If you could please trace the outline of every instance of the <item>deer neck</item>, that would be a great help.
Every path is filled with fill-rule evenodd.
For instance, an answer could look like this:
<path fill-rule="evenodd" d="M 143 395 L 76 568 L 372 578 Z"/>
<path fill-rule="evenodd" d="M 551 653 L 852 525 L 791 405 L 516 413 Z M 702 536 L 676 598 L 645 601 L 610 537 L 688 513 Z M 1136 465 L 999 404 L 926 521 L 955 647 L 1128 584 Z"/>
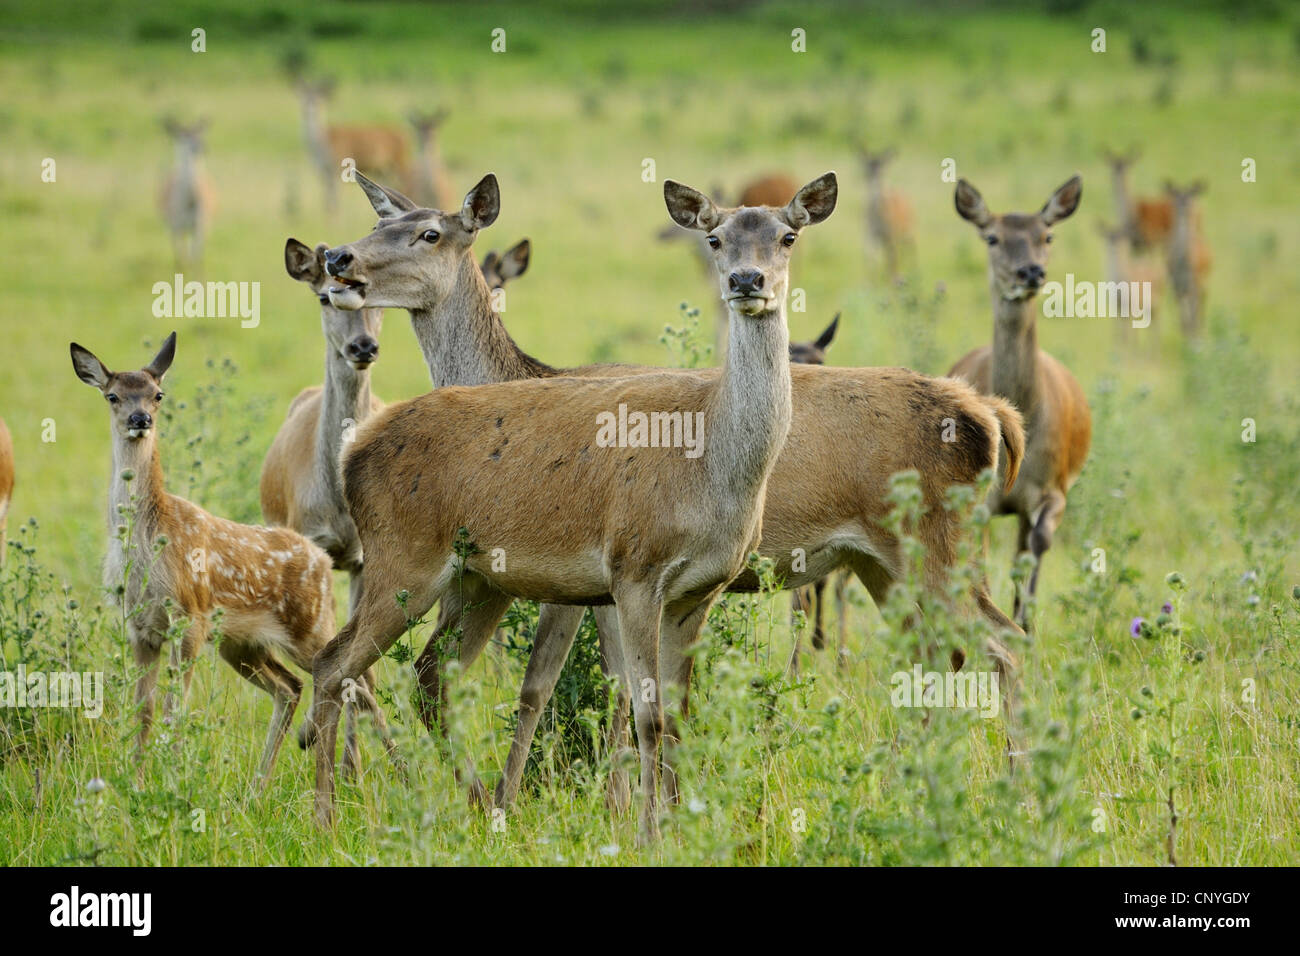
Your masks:
<path fill-rule="evenodd" d="M 193 149 L 183 143 L 177 143 L 175 156 L 176 164 L 176 182 L 182 187 L 193 187 L 197 178 L 197 157 Z"/>
<path fill-rule="evenodd" d="M 341 498 L 340 459 L 345 437 L 370 414 L 371 404 L 370 371 L 354 369 L 332 346 L 327 344 L 326 365 L 321 412 L 318 420 L 315 465 L 316 474 Z"/>
<path fill-rule="evenodd" d="M 310 99 L 303 99 L 302 112 L 304 134 L 308 148 L 319 160 L 328 153 L 324 127 L 322 122 L 320 109 L 317 103 Z"/>
<path fill-rule="evenodd" d="M 438 304 L 410 309 L 412 325 L 426 362 L 434 387 L 453 385 L 465 386 L 549 376 L 557 371 L 523 352 L 509 335 L 498 313 L 493 309 L 491 291 L 468 250 L 461 258 L 452 293 Z"/>
<path fill-rule="evenodd" d="M 705 460 L 714 484 L 745 501 L 763 485 L 787 436 L 792 416 L 791 376 L 789 366 L 789 339 L 783 299 L 771 310 L 759 316 L 746 316 L 729 309 L 728 349 L 714 394 L 705 414 Z"/>
<path fill-rule="evenodd" d="M 1039 350 L 1037 344 L 1036 311 L 1036 297 L 1032 296 L 1018 300 L 1006 300 L 995 289 L 993 293 L 994 325 L 991 384 L 994 393 L 1013 402 L 1028 419 L 1038 406 L 1040 394 L 1038 375 Z"/>
<path fill-rule="evenodd" d="M 119 435 L 114 435 L 107 520 L 110 542 L 118 541 L 118 525 L 127 524 L 131 527 L 133 540 L 142 543 L 151 543 L 158 533 L 161 516 L 166 508 L 166 496 L 156 432 L 153 428 L 145 437 L 133 440 Z M 128 471 L 133 475 L 129 481 L 123 477 Z"/>
<path fill-rule="evenodd" d="M 1113 189 L 1116 203 L 1117 215 L 1120 221 L 1119 225 L 1123 228 L 1132 228 L 1134 216 L 1127 184 L 1126 170 L 1122 168 L 1113 168 L 1112 173 Z"/>

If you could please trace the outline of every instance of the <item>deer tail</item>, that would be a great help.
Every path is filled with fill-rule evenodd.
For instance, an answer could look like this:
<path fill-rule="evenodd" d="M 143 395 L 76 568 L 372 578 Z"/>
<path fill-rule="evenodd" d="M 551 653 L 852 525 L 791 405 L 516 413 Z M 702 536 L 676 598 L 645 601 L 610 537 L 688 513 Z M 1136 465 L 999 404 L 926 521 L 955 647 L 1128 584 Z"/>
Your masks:
<path fill-rule="evenodd" d="M 1004 491 L 1009 491 L 1015 483 L 1025 452 L 1025 435 L 1022 415 L 1011 403 L 994 396 L 982 396 L 999 422 L 1002 443 L 1006 450 L 1006 465 Z"/>

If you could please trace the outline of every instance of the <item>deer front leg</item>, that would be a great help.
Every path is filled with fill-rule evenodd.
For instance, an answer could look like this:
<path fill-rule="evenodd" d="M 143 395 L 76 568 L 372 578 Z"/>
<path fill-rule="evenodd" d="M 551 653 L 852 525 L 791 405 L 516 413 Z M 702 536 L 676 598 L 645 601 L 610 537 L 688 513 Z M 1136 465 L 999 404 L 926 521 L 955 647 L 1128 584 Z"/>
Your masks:
<path fill-rule="evenodd" d="M 517 795 L 537 725 L 543 709 L 550 698 L 579 628 L 585 608 L 564 606 L 542 605 L 532 651 L 527 664 L 520 696 L 517 724 L 503 774 L 495 790 L 495 807 L 508 807 Z"/>
<path fill-rule="evenodd" d="M 137 666 L 142 669 L 136 683 L 135 704 L 140 716 L 140 725 L 135 756 L 138 783 L 143 786 L 143 759 L 152 727 L 154 710 L 154 700 L 158 674 L 158 663 L 168 623 L 166 613 L 160 608 L 149 608 L 130 620 L 128 627 L 133 655 Z"/>
<path fill-rule="evenodd" d="M 1043 555 L 1050 549 L 1054 534 L 1062 519 L 1066 505 L 1065 495 L 1054 489 L 1045 493 L 1038 516 L 1029 535 L 1029 549 L 1034 558 L 1034 566 L 1028 586 L 1028 597 L 1031 602 L 1035 599 L 1039 574 Z M 1026 631 L 1030 630 L 1027 611 L 1023 619 L 1019 622 Z"/>
<path fill-rule="evenodd" d="M 602 670 L 613 689 L 614 698 L 605 742 L 611 765 L 607 783 L 606 804 L 611 813 L 621 815 L 627 813 L 632 803 L 629 776 L 623 764 L 624 754 L 630 752 L 631 745 L 629 719 L 631 706 L 628 675 L 622 653 L 621 637 L 619 633 L 617 608 L 610 606 L 594 608 Z"/>
<path fill-rule="evenodd" d="M 674 751 L 681 738 L 680 725 L 689 717 L 689 700 L 690 678 L 694 661 L 692 650 L 709 609 L 717 596 L 716 592 L 696 605 L 684 609 L 680 607 L 666 608 L 661 631 L 661 672 L 667 693 L 681 692 L 680 708 L 667 714 L 665 724 L 663 789 L 666 802 L 676 804 L 680 802 L 680 788 L 674 764 Z"/>
<path fill-rule="evenodd" d="M 837 667 L 843 668 L 848 661 L 849 657 L 847 646 L 847 589 L 849 582 L 849 572 L 845 570 L 835 571 L 834 592 L 836 607 L 838 632 L 837 651 Z"/>
<path fill-rule="evenodd" d="M 658 841 L 660 837 L 658 806 L 660 748 L 664 730 L 664 721 L 659 666 L 659 630 L 663 608 L 655 593 L 655 582 L 622 586 L 615 594 L 622 654 L 630 681 L 640 755 L 642 804 L 638 832 L 638 845 L 646 846 Z"/>

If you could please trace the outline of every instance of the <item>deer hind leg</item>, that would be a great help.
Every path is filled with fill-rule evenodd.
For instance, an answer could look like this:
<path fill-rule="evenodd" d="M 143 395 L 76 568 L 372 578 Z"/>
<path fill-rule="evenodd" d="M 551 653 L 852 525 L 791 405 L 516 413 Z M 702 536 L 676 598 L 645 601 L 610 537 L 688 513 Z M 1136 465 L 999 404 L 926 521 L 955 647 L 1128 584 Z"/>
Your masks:
<path fill-rule="evenodd" d="M 813 598 L 811 586 L 805 586 L 791 590 L 791 612 L 792 620 L 797 612 L 802 611 L 805 615 L 805 620 L 811 620 L 813 612 Z M 802 640 L 802 633 L 795 631 L 789 666 L 790 672 L 797 676 L 799 672 Z M 820 648 L 815 635 L 813 641 L 814 647 Z"/>
<path fill-rule="evenodd" d="M 617 610 L 614 606 L 602 606 L 591 609 L 596 622 L 602 670 L 607 680 L 611 683 L 613 697 L 610 721 L 606 735 L 606 752 L 610 755 L 611 767 L 607 783 L 606 804 L 611 812 L 618 815 L 627 814 L 631 804 L 631 793 L 629 776 L 623 765 L 624 754 L 631 751 L 630 722 L 631 699 L 629 689 L 630 685 L 622 650 Z"/>
<path fill-rule="evenodd" d="M 494 801 L 496 807 L 506 807 L 512 804 L 518 792 L 535 732 L 543 709 L 550 699 L 581 622 L 585 607 L 542 605 L 532 650 L 526 668 L 520 695 L 517 723 L 503 774 L 496 787 Z"/>
<path fill-rule="evenodd" d="M 665 720 L 663 790 L 665 803 L 678 804 L 681 798 L 679 782 L 675 767 L 674 751 L 681 738 L 680 725 L 688 719 L 690 680 L 695 656 L 691 651 L 714 600 L 719 592 L 715 592 L 684 608 L 680 605 L 665 609 L 661 632 L 661 660 L 662 690 L 666 693 L 681 692 L 680 709 L 667 713 Z"/>
<path fill-rule="evenodd" d="M 461 580 L 452 581 L 442 599 L 434 634 L 416 662 L 415 668 L 420 687 L 419 708 L 421 719 L 430 730 L 438 728 L 447 753 L 451 758 L 446 721 L 448 686 L 444 672 L 446 660 L 458 659 L 463 670 L 472 665 L 489 641 L 512 598 L 493 587 L 482 577 L 467 572 Z M 471 802 L 477 806 L 489 806 L 489 796 L 476 771 L 471 757 L 466 755 L 463 768 L 460 763 L 453 764 L 457 782 L 467 787 Z"/>
<path fill-rule="evenodd" d="M 640 755 L 642 804 L 638 830 L 638 843 L 644 846 L 658 841 L 660 834 L 658 807 L 660 747 L 664 731 L 664 717 L 660 687 L 659 650 L 660 623 L 663 610 L 662 602 L 656 597 L 656 581 L 623 584 L 614 592 L 622 655 L 630 683 Z"/>
<path fill-rule="evenodd" d="M 256 789 L 258 793 L 264 792 L 273 767 L 301 696 L 303 682 L 275 658 L 264 646 L 228 639 L 221 642 L 218 649 L 221 656 L 241 676 L 270 695 L 273 702 L 273 710 L 263 750 L 256 773 Z"/>

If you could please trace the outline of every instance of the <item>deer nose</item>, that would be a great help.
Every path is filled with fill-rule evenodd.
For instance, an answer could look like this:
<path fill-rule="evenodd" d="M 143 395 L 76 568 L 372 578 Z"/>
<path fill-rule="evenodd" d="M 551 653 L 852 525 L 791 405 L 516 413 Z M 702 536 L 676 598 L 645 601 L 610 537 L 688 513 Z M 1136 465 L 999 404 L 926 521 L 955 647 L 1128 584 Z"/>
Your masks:
<path fill-rule="evenodd" d="M 750 269 L 746 270 L 737 270 L 732 272 L 729 277 L 729 289 L 734 293 L 741 295 L 751 294 L 762 290 L 764 283 L 763 274 L 757 270 Z"/>
<path fill-rule="evenodd" d="M 330 275 L 337 276 L 353 262 L 353 254 L 344 248 L 326 250 L 325 254 L 326 270 Z"/>
<path fill-rule="evenodd" d="M 134 430 L 147 429 L 152 426 L 152 418 L 147 412 L 137 411 L 130 414 L 127 421 L 128 427 Z"/>
<path fill-rule="evenodd" d="M 1041 283 L 1045 276 L 1045 271 L 1042 266 L 1035 264 L 1019 267 L 1016 274 L 1018 279 L 1028 284 L 1036 286 Z"/>
<path fill-rule="evenodd" d="M 345 349 L 350 360 L 369 363 L 374 361 L 379 349 L 377 341 L 369 335 L 362 335 L 348 343 Z"/>

